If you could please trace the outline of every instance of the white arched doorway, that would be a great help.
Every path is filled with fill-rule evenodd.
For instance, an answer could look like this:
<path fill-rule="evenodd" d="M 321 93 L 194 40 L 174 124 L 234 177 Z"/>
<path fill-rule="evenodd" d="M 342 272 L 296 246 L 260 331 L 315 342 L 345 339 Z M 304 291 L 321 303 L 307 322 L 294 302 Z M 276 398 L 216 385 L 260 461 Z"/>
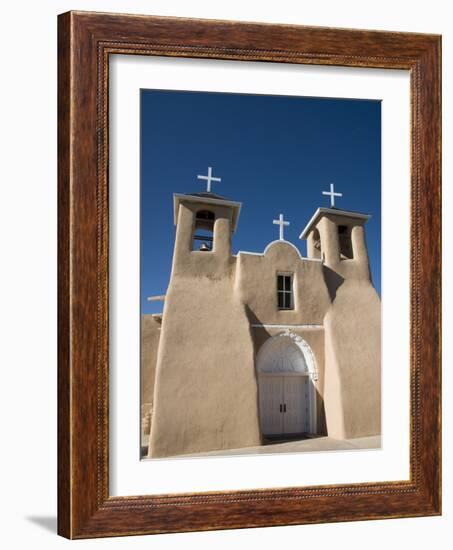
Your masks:
<path fill-rule="evenodd" d="M 259 407 L 261 431 L 263 435 L 295 435 L 305 433 L 316 433 L 316 393 L 313 382 L 317 379 L 317 371 L 314 356 L 310 347 L 302 338 L 287 331 L 270 338 L 262 345 L 257 356 L 257 367 L 259 398 Z"/>

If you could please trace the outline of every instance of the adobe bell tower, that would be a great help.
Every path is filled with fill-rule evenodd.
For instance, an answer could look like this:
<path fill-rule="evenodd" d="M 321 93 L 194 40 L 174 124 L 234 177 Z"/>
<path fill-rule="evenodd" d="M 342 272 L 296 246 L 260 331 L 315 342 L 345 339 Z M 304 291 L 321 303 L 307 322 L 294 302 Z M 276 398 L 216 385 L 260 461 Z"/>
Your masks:
<path fill-rule="evenodd" d="M 211 182 L 221 180 L 212 176 L 212 168 L 208 168 L 208 176 L 197 176 L 208 183 L 206 191 L 187 194 L 174 194 L 174 220 L 176 231 L 172 271 L 165 299 L 157 359 L 148 457 L 162 457 L 201 451 L 260 445 L 260 439 L 253 343 L 246 310 L 234 289 L 234 272 L 236 259 L 231 252 L 231 240 L 238 223 L 241 203 L 229 200 L 211 191 Z"/>
<path fill-rule="evenodd" d="M 334 192 L 334 187 L 331 183 L 331 191 L 322 193 L 331 196 L 331 208 L 319 207 L 299 237 L 307 240 L 307 254 L 309 258 L 322 258 L 323 264 L 344 278 L 351 278 L 371 280 L 368 253 L 366 243 L 364 226 L 371 216 L 367 214 L 342 210 L 335 207 L 335 197 L 343 194 Z"/>
<path fill-rule="evenodd" d="M 330 192 L 322 192 L 330 197 L 330 208 L 319 207 L 299 237 L 307 240 L 307 257 L 322 260 L 324 279 L 332 301 L 323 319 L 325 350 L 325 377 L 324 400 L 328 435 L 335 438 L 354 438 L 380 434 L 381 426 L 381 301 L 372 284 L 364 227 L 370 215 L 335 208 L 335 197 L 343 195 L 335 192 L 331 183 Z"/>
<path fill-rule="evenodd" d="M 242 203 L 229 200 L 211 191 L 211 181 L 221 181 L 221 178 L 212 177 L 212 168 L 209 167 L 207 176 L 198 176 L 198 179 L 207 179 L 207 191 L 187 194 L 174 193 L 174 222 L 176 226 L 176 235 L 173 259 L 172 278 L 181 274 L 185 276 L 196 276 L 208 272 L 214 275 L 226 274 L 232 265 L 231 246 L 232 233 L 236 230 Z"/>

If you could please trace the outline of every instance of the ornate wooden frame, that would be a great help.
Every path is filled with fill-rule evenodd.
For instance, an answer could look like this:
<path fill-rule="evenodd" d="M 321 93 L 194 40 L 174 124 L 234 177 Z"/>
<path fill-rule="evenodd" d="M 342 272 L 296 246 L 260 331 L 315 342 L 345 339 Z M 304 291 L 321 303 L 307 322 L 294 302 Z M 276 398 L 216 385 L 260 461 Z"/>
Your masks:
<path fill-rule="evenodd" d="M 441 38 L 433 35 L 279 25 L 81 12 L 70 12 L 59 16 L 58 191 L 59 270 L 58 423 L 58 533 L 69 538 L 77 538 L 234 528 L 433 515 L 441 514 L 441 199 L 441 84 L 440 80 Z M 109 497 L 108 482 L 108 87 L 110 54 L 132 54 L 384 68 L 410 70 L 411 86 L 411 262 L 410 288 L 411 302 L 410 355 L 411 375 L 410 481 L 275 489 L 125 497 Z"/>

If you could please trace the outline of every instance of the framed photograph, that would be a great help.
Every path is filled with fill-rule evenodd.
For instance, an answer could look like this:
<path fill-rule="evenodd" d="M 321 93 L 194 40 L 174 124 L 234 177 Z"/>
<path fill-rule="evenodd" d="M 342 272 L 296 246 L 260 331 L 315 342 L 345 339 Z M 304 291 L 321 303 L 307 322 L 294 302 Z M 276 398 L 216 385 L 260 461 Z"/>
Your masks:
<path fill-rule="evenodd" d="M 441 224 L 440 37 L 432 35 L 80 12 L 59 15 L 59 238 L 58 531 L 67 538 L 79 538 L 435 515 L 441 514 L 440 228 Z"/>

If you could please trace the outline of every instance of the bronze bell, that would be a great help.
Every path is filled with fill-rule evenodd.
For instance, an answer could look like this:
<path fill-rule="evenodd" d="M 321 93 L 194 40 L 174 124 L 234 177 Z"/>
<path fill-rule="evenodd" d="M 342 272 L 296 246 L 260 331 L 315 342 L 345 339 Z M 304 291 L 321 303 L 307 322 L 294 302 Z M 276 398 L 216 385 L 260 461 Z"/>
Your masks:
<path fill-rule="evenodd" d="M 202 251 L 210 251 L 210 247 L 209 246 L 206 242 L 203 242 L 201 245 L 199 250 Z"/>

